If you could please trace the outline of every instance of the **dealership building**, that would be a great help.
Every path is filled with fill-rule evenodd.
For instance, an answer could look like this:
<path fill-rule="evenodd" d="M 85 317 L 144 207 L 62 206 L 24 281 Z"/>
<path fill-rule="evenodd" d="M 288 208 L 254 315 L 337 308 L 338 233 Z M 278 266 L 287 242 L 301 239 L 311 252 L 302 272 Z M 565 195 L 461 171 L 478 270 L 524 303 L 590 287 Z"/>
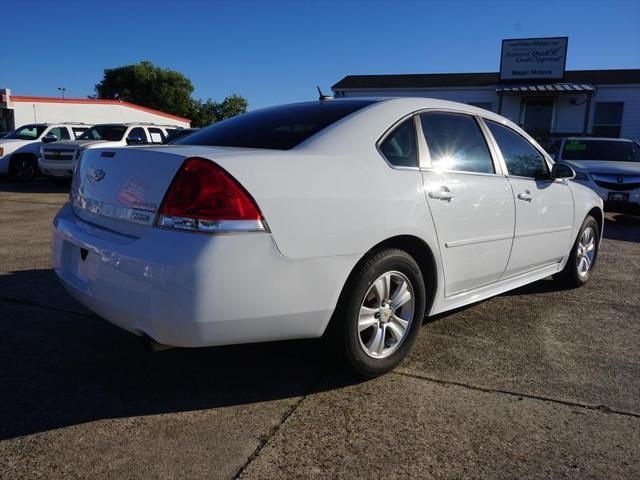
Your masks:
<path fill-rule="evenodd" d="M 568 41 L 567 37 L 503 40 L 500 72 L 379 75 L 349 75 L 332 86 L 335 97 L 374 96 L 395 96 L 428 97 L 462 102 L 496 112 L 512 120 L 542 142 L 553 136 L 582 135 L 629 138 L 640 141 L 640 69 L 610 70 L 586 70 L 564 71 Z"/>
<path fill-rule="evenodd" d="M 24 96 L 13 95 L 9 89 L 0 89 L 0 131 L 11 131 L 26 124 L 75 122 L 92 125 L 102 123 L 150 123 L 180 127 L 190 127 L 190 119 L 184 118 L 119 100 L 92 99 L 86 98 L 67 98 Z"/>

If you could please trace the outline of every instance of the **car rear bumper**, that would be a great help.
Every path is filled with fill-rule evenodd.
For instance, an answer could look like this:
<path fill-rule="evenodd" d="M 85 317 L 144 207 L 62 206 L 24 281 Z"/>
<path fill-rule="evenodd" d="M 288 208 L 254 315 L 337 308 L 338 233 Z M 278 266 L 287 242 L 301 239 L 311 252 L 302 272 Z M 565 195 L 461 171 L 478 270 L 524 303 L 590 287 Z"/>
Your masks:
<path fill-rule="evenodd" d="M 75 164 L 74 160 L 65 161 L 51 160 L 46 160 L 41 157 L 38 160 L 38 166 L 42 174 L 49 176 L 62 177 L 72 177 L 74 172 Z"/>
<path fill-rule="evenodd" d="M 137 334 L 145 333 L 160 343 L 186 347 L 194 347 L 321 336 L 332 313 L 342 286 L 357 259 L 349 256 L 327 257 L 319 259 L 289 260 L 279 253 L 270 234 L 209 235 L 168 230 L 150 227 L 141 238 L 119 234 L 80 220 L 68 203 L 55 217 L 52 245 L 54 270 L 70 294 L 97 314 L 114 324 Z"/>

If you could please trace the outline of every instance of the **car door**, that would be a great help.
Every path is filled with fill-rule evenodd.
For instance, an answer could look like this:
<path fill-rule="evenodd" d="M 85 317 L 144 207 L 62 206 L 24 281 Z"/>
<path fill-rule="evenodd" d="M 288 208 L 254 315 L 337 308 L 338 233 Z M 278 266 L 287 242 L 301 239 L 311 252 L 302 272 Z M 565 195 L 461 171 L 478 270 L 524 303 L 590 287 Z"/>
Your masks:
<path fill-rule="evenodd" d="M 450 296 L 495 282 L 503 273 L 507 265 L 512 244 L 515 219 L 515 208 L 511 187 L 485 138 L 483 127 L 475 116 L 459 113 L 430 111 L 419 114 L 418 121 L 426 144 L 427 158 L 421 161 L 423 181 L 428 203 L 435 226 L 444 270 L 445 295 Z"/>
<path fill-rule="evenodd" d="M 513 190 L 516 209 L 516 222 L 513 247 L 505 276 L 513 276 L 561 261 L 568 254 L 570 249 L 574 211 L 573 197 L 566 180 L 552 180 L 549 175 L 550 169 L 542 153 L 526 138 L 511 128 L 493 121 L 485 119 L 486 124 L 496 144 Z"/>

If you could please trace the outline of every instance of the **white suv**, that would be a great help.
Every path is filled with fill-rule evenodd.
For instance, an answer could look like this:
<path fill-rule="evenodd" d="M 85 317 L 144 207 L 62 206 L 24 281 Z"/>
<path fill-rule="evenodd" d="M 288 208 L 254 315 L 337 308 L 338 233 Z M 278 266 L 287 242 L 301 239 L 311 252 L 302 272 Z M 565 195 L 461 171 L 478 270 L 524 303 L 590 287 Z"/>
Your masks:
<path fill-rule="evenodd" d="M 37 161 L 42 144 L 60 141 L 77 139 L 91 127 L 81 123 L 67 123 L 49 124 L 43 123 L 41 124 L 31 124 L 22 126 L 0 139 L 0 174 L 10 174 L 20 181 L 29 181 L 37 175 Z"/>
<path fill-rule="evenodd" d="M 104 147 L 115 147 L 131 145 L 162 144 L 167 135 L 167 130 L 176 128 L 175 126 L 140 123 L 124 123 L 122 124 L 101 124 L 95 125 L 86 131 L 78 140 L 59 142 L 55 145 L 47 145 L 42 147 L 38 163 L 40 170 L 45 176 L 53 178 L 71 178 L 78 160 L 85 150 Z"/>

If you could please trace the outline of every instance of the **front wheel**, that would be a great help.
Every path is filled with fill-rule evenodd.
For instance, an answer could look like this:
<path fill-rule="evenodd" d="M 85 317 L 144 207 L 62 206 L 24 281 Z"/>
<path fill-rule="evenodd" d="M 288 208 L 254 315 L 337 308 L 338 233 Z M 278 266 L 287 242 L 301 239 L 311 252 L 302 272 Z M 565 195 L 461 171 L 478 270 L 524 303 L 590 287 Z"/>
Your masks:
<path fill-rule="evenodd" d="M 557 275 L 557 279 L 569 287 L 579 287 L 587 283 L 591 278 L 597 257 L 599 246 L 600 231 L 597 221 L 591 216 L 587 216 L 584 220 L 565 267 L 561 273 Z"/>
<path fill-rule="evenodd" d="M 12 159 L 11 162 L 10 172 L 12 177 L 21 182 L 27 182 L 33 180 L 36 176 L 38 172 L 36 161 L 36 159 L 28 155 L 19 155 Z"/>
<path fill-rule="evenodd" d="M 367 377 L 379 376 L 395 368 L 407 355 L 418 333 L 425 311 L 426 296 L 424 279 L 417 263 L 408 253 L 398 249 L 385 249 L 374 254 L 361 265 L 350 282 L 336 314 L 337 329 L 336 344 L 342 357 L 357 374 Z"/>

